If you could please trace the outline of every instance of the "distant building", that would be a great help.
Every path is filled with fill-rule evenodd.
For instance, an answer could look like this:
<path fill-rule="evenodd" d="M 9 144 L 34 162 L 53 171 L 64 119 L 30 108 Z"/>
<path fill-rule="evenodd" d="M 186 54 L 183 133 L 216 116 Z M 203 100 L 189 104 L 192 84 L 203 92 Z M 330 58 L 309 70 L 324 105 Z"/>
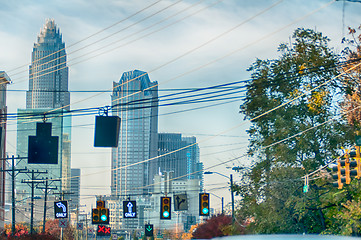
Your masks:
<path fill-rule="evenodd" d="M 6 158 L 6 116 L 7 112 L 6 97 L 6 92 L 7 86 L 10 82 L 10 78 L 8 76 L 4 71 L 0 71 L 0 157 L 2 160 L 0 163 L 1 169 L 5 170 L 6 168 L 6 161 L 4 161 L 4 158 Z M 5 214 L 5 186 L 6 172 L 0 172 L 0 230 L 4 228 Z"/>
<path fill-rule="evenodd" d="M 117 148 L 112 148 L 111 179 L 111 194 L 114 196 L 126 196 L 136 194 L 148 193 L 152 186 L 146 187 L 153 182 L 153 177 L 157 170 L 154 166 L 155 161 L 148 160 L 157 156 L 158 107 L 158 95 L 157 82 L 151 82 L 146 72 L 135 70 L 129 72 L 125 72 L 118 83 L 113 82 L 112 107 L 112 115 L 120 116 L 121 120 L 119 143 Z"/>
<path fill-rule="evenodd" d="M 186 153 L 187 163 L 187 178 L 190 179 L 199 179 L 201 188 L 202 190 L 204 185 L 203 180 L 203 164 L 200 160 L 200 151 L 199 146 L 197 142 L 196 137 L 192 136 L 193 137 L 182 137 L 182 141 L 184 141 L 188 147 L 185 149 Z"/>
<path fill-rule="evenodd" d="M 62 40 L 62 36 L 54 21 L 48 19 L 41 31 L 33 48 L 31 64 L 29 68 L 29 89 L 26 94 L 26 109 L 18 109 L 17 136 L 17 155 L 24 158 L 28 157 L 28 136 L 36 136 L 36 122 L 46 121 L 52 123 L 52 136 L 59 136 L 58 155 L 58 164 L 28 164 L 26 159 L 17 160 L 17 168 L 26 168 L 30 171 L 33 170 L 48 171 L 48 174 L 40 174 L 37 178 L 61 179 L 61 182 L 54 182 L 52 187 L 57 186 L 57 192 L 70 192 L 71 142 L 71 117 L 68 111 L 70 108 L 70 94 L 68 91 L 68 69 L 66 62 L 65 44 Z M 16 186 L 17 194 L 17 201 L 21 201 L 30 196 L 31 190 L 27 184 L 21 183 L 21 180 L 30 180 L 30 174 L 23 174 L 18 177 L 19 179 Z M 40 196 L 44 194 L 41 190 L 35 188 L 35 195 Z M 64 195 L 66 199 L 70 195 Z"/>
<path fill-rule="evenodd" d="M 179 133 L 158 133 L 158 156 L 160 156 L 156 161 L 156 167 L 159 172 L 173 172 L 173 177 L 177 180 L 195 179 L 199 179 L 202 187 L 203 187 L 203 165 L 200 161 L 199 154 L 199 147 L 195 137 L 184 137 Z"/>
<path fill-rule="evenodd" d="M 69 209 L 71 209 L 71 210 L 79 208 L 80 204 L 80 182 L 81 170 L 77 168 L 71 168 L 71 177 L 70 184 L 71 200 L 69 203 Z"/>
<path fill-rule="evenodd" d="M 186 149 L 187 143 L 184 141 L 182 141 L 182 135 L 178 133 L 158 133 L 158 156 L 161 156 L 156 160 L 158 172 L 173 172 L 173 177 L 177 179 L 187 179 L 187 153 Z"/>

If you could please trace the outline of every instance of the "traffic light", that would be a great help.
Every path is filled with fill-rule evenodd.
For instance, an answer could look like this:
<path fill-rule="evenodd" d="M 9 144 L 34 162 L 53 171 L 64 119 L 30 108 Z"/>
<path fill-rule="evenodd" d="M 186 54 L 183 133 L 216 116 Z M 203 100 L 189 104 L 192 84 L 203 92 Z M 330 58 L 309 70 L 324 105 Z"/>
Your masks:
<path fill-rule="evenodd" d="M 171 219 L 171 197 L 161 197 L 161 204 L 160 215 L 160 219 Z"/>
<path fill-rule="evenodd" d="M 209 201 L 209 194 L 207 193 L 200 193 L 199 196 L 199 215 L 202 216 L 209 216 L 209 206 L 210 208 Z"/>
<path fill-rule="evenodd" d="M 107 208 L 101 208 L 100 211 L 100 224 L 109 224 L 109 209 Z"/>
<path fill-rule="evenodd" d="M 344 170 L 341 166 L 341 162 L 340 159 L 338 159 L 337 164 L 337 166 L 333 167 L 333 171 L 337 171 L 337 174 L 333 174 L 333 179 L 337 179 L 337 182 L 334 182 L 333 185 L 334 187 L 338 187 L 338 189 L 342 189 L 343 185 L 346 181 L 346 178 L 342 175 L 345 174 L 345 168 Z"/>
<path fill-rule="evenodd" d="M 97 236 L 111 236 L 111 229 L 112 228 L 108 227 L 102 225 L 98 225 L 97 232 Z"/>
<path fill-rule="evenodd" d="M 97 208 L 92 209 L 92 224 L 109 224 L 109 209 L 107 208 L 105 208 L 105 202 L 103 201 L 97 201 Z"/>
<path fill-rule="evenodd" d="M 98 208 L 94 208 L 96 209 L 92 209 L 92 224 L 99 224 L 100 220 L 100 209 Z"/>
<path fill-rule="evenodd" d="M 145 224 L 145 236 L 148 237 L 153 237 L 154 233 L 154 231 L 153 224 Z"/>

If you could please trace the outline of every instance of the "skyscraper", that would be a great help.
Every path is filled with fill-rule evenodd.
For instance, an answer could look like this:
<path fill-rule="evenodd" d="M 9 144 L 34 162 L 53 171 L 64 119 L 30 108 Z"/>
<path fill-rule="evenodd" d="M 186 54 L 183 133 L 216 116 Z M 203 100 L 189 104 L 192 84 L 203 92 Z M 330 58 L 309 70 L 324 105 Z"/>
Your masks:
<path fill-rule="evenodd" d="M 54 108 L 65 107 L 68 111 L 70 108 L 70 94 L 68 91 L 68 68 L 66 65 L 66 59 L 65 44 L 62 40 L 62 36 L 53 19 L 47 19 L 45 24 L 38 37 L 37 41 L 34 45 L 32 55 L 32 60 L 29 69 L 29 90 L 26 94 L 26 109 Z"/>
<path fill-rule="evenodd" d="M 145 187 L 153 182 L 153 178 L 157 170 L 154 166 L 155 161 L 147 161 L 157 156 L 158 107 L 158 93 L 157 82 L 151 82 L 147 73 L 137 70 L 125 72 L 118 83 L 113 82 L 112 109 L 112 114 L 119 116 L 121 120 L 119 142 L 118 147 L 112 149 L 112 161 L 111 165 L 112 169 L 111 178 L 111 195 L 124 196 L 132 194 L 141 194 L 149 191 L 153 186 Z"/>
<path fill-rule="evenodd" d="M 43 121 L 52 122 L 52 136 L 59 136 L 58 155 L 58 164 L 27 164 L 27 160 L 18 160 L 17 168 L 26 168 L 29 170 L 47 170 L 48 174 L 42 174 L 37 178 L 61 179 L 61 182 L 53 182 L 59 192 L 69 191 L 70 187 L 71 141 L 71 117 L 68 111 L 70 108 L 70 94 L 68 91 L 68 68 L 66 65 L 66 60 L 65 45 L 59 30 L 53 20 L 48 19 L 41 31 L 33 48 L 31 64 L 29 68 L 29 90 L 26 95 L 26 109 L 18 109 L 17 136 L 17 155 L 27 158 L 28 152 L 28 136 L 36 136 L 36 122 Z M 30 195 L 31 190 L 27 184 L 19 183 L 16 186 L 18 198 L 26 197 Z M 20 176 L 25 180 L 30 179 L 29 175 L 23 174 Z M 43 192 L 35 188 L 35 194 L 41 196 Z"/>

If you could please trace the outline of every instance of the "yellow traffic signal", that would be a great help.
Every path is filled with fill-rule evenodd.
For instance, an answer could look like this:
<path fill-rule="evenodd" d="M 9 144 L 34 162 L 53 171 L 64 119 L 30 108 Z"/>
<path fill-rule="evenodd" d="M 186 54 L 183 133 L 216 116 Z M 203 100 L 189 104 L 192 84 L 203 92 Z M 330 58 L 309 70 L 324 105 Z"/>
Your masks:
<path fill-rule="evenodd" d="M 96 208 L 95 208 L 93 209 L 92 210 L 92 224 L 99 224 L 100 218 L 100 209 Z"/>
<path fill-rule="evenodd" d="M 96 203 L 97 208 L 92 209 L 92 224 L 109 224 L 109 209 L 107 208 L 105 208 L 105 202 L 103 201 L 97 201 L 97 205 Z"/>
<path fill-rule="evenodd" d="M 209 216 L 209 207 L 210 209 L 209 200 L 209 194 L 207 193 L 200 193 L 199 196 L 199 215 L 202 216 Z"/>
<path fill-rule="evenodd" d="M 100 208 L 100 222 L 98 223 L 103 224 L 109 224 L 109 209 L 107 208 Z"/>
<path fill-rule="evenodd" d="M 169 197 L 161 197 L 161 204 L 160 219 L 171 219 L 171 198 Z"/>

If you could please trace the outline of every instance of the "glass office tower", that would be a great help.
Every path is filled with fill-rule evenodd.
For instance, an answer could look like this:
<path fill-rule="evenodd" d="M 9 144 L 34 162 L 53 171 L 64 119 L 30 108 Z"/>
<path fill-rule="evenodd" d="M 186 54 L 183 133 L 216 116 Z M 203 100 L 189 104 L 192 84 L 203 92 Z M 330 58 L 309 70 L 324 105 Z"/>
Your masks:
<path fill-rule="evenodd" d="M 118 147 L 112 149 L 112 161 L 111 165 L 112 169 L 111 178 L 111 194 L 117 196 L 126 196 L 147 193 L 152 188 L 153 178 L 157 171 L 154 165 L 156 159 L 150 161 L 148 160 L 157 157 L 158 107 L 158 93 L 157 82 L 151 82 L 147 73 L 139 70 L 133 70 L 135 71 L 125 72 L 118 83 L 113 82 L 112 107 L 112 114 L 120 117 L 121 121 Z"/>

